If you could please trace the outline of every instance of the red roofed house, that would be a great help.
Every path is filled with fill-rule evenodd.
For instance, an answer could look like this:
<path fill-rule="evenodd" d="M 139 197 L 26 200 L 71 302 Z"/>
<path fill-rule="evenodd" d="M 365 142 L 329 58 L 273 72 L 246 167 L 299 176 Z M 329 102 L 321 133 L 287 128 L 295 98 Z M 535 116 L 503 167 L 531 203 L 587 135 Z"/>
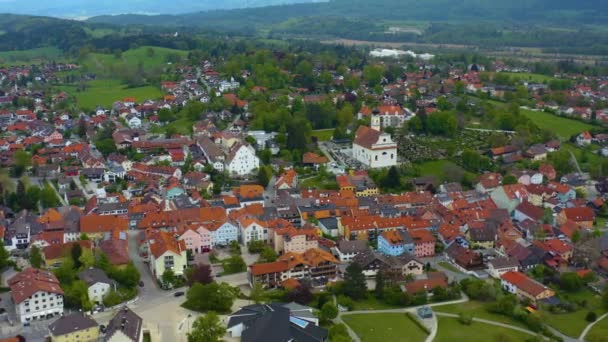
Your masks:
<path fill-rule="evenodd" d="M 413 230 L 410 230 L 410 234 L 414 242 L 415 248 L 414 254 L 418 258 L 434 256 L 435 254 L 435 244 L 436 240 L 432 233 L 428 230 L 424 229 L 417 229 Z"/>
<path fill-rule="evenodd" d="M 517 295 L 521 298 L 525 298 L 529 299 L 534 303 L 540 300 L 555 296 L 555 292 L 546 286 L 534 280 L 521 272 L 513 271 L 505 273 L 501 277 L 501 286 L 507 291 Z"/>
<path fill-rule="evenodd" d="M 122 231 L 126 231 L 129 223 L 127 219 L 119 216 L 110 215 L 106 215 L 90 214 L 91 215 L 82 216 L 80 219 L 80 233 L 86 233 L 90 238 L 102 237 L 106 233 L 111 232 L 115 229 Z"/>
<path fill-rule="evenodd" d="M 444 273 L 440 272 L 429 272 L 427 278 L 428 279 L 420 279 L 409 282 L 404 285 L 404 291 L 410 294 L 414 294 L 422 292 L 426 292 L 430 293 L 433 289 L 438 288 L 442 288 L 446 289 L 448 286 L 448 281 L 447 277 Z"/>
<path fill-rule="evenodd" d="M 50 317 L 59 315 L 63 313 L 63 297 L 64 293 L 55 275 L 51 272 L 32 268 L 28 268 L 8 280 L 8 284 L 11 290 L 11 298 L 15 306 L 16 313 L 22 324 L 37 319 L 45 319 Z"/>
<path fill-rule="evenodd" d="M 147 242 L 150 255 L 149 265 L 152 272 L 160 282 L 163 274 L 166 270 L 172 270 L 176 276 L 182 276 L 187 266 L 187 250 L 185 241 L 181 240 L 177 240 L 173 234 L 158 230 L 146 232 Z M 166 286 L 170 286 L 173 284 L 163 284 Z"/>
<path fill-rule="evenodd" d="M 579 207 L 575 208 L 564 208 L 557 216 L 557 225 L 563 225 L 569 220 L 573 222 L 582 228 L 591 229 L 593 228 L 593 224 L 595 217 L 595 213 L 592 208 L 586 207 Z"/>
<path fill-rule="evenodd" d="M 360 126 L 357 131 L 353 143 L 353 157 L 366 166 L 372 168 L 377 168 L 388 167 L 397 165 L 397 144 L 393 142 L 390 134 L 384 133 L 365 126 Z"/>

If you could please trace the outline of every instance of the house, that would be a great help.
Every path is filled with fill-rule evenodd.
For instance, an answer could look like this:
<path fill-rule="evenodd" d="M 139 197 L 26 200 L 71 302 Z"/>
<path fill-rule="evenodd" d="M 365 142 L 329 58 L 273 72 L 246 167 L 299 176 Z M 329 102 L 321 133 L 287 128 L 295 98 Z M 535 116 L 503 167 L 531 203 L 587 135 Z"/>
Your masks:
<path fill-rule="evenodd" d="M 555 292 L 546 286 L 529 277 L 523 273 L 516 271 L 512 271 L 504 274 L 500 277 L 501 281 L 501 287 L 507 292 L 515 294 L 522 299 L 528 299 L 535 303 L 543 299 L 549 298 L 554 296 Z"/>
<path fill-rule="evenodd" d="M 322 166 L 328 163 L 329 163 L 329 159 L 325 156 L 321 156 L 312 152 L 305 152 L 303 156 L 302 162 L 304 166 L 312 166 L 317 167 Z"/>
<path fill-rule="evenodd" d="M 243 342 L 274 341 L 323 342 L 328 341 L 328 331 L 318 326 L 318 319 L 313 313 L 312 308 L 293 303 L 282 304 L 278 303 L 271 303 L 269 304 L 255 304 L 246 306 L 233 313 L 228 317 L 227 330 L 229 336 L 234 339 L 239 339 Z"/>
<path fill-rule="evenodd" d="M 212 233 L 203 226 L 198 227 L 200 228 L 195 229 L 192 227 L 183 230 L 179 235 L 178 240 L 185 242 L 186 249 L 190 251 L 194 254 L 204 253 L 210 251 L 212 246 Z"/>
<path fill-rule="evenodd" d="M 250 145 L 236 144 L 230 151 L 226 159 L 225 169 L 232 175 L 244 176 L 246 175 L 253 174 L 259 167 L 260 161 L 256 154 L 255 149 Z"/>
<path fill-rule="evenodd" d="M 513 184 L 511 185 L 507 185 L 501 186 L 497 188 L 490 193 L 490 196 L 498 208 L 507 209 L 510 213 L 522 202 L 528 199 L 528 194 L 527 190 L 525 186 L 521 184 Z"/>
<path fill-rule="evenodd" d="M 425 278 L 419 279 L 406 283 L 403 287 L 404 291 L 410 294 L 424 293 L 431 294 L 435 288 L 439 288 L 448 289 L 448 278 L 444 273 L 440 272 L 429 272 Z"/>
<path fill-rule="evenodd" d="M 394 127 L 398 128 L 403 126 L 404 123 L 415 116 L 413 112 L 406 108 L 401 108 L 400 106 L 392 105 L 384 105 L 376 108 L 371 111 L 371 127 L 379 131 L 389 127 Z M 368 108 L 362 108 L 358 116 L 363 117 L 368 116 L 369 110 Z"/>
<path fill-rule="evenodd" d="M 288 189 L 292 189 L 296 187 L 298 178 L 297 176 L 297 172 L 292 169 L 288 169 L 290 170 L 287 170 L 277 179 L 276 184 L 276 188 L 277 190 Z"/>
<path fill-rule="evenodd" d="M 142 122 L 140 118 L 135 115 L 133 115 L 128 119 L 127 123 L 129 127 L 133 129 L 137 129 L 141 128 L 142 124 Z"/>
<path fill-rule="evenodd" d="M 120 309 L 107 325 L 104 342 L 139 342 L 143 341 L 143 319 L 125 306 L 124 308 Z"/>
<path fill-rule="evenodd" d="M 237 220 L 239 226 L 240 232 L 240 238 L 243 245 L 247 246 L 250 242 L 255 241 L 263 241 L 267 243 L 269 242 L 269 237 L 270 237 L 266 223 L 255 218 L 246 217 L 244 216 Z"/>
<path fill-rule="evenodd" d="M 185 243 L 183 240 L 177 240 L 173 234 L 160 230 L 158 231 L 153 231 L 147 234 L 147 240 L 150 256 L 149 266 L 154 276 L 160 281 L 163 274 L 166 270 L 172 270 L 176 276 L 182 276 L 187 266 L 187 251 Z"/>
<path fill-rule="evenodd" d="M 103 270 L 93 267 L 84 270 L 79 273 L 78 276 L 80 280 L 84 281 L 88 288 L 88 292 L 89 300 L 98 304 L 103 303 L 104 296 L 108 294 L 111 290 L 115 291 L 117 286 L 116 282 L 108 277 Z"/>
<path fill-rule="evenodd" d="M 397 165 L 397 144 L 393 142 L 390 134 L 384 133 L 362 125 L 357 130 L 353 144 L 353 157 L 367 167 L 372 168 L 377 168 L 388 167 Z"/>
<path fill-rule="evenodd" d="M 581 133 L 576 137 L 576 144 L 580 146 L 583 146 L 590 145 L 592 141 L 592 136 L 589 131 L 585 131 Z"/>
<path fill-rule="evenodd" d="M 207 224 L 206 228 L 211 231 L 212 235 L 212 246 L 225 246 L 229 245 L 233 241 L 238 241 L 239 232 L 239 228 L 229 221 L 225 221 L 211 226 Z"/>
<path fill-rule="evenodd" d="M 456 243 L 452 243 L 445 251 L 444 253 L 447 259 L 454 264 L 459 268 L 465 271 L 470 270 L 483 268 L 483 258 L 481 254 L 470 249 L 463 247 Z"/>
<path fill-rule="evenodd" d="M 582 228 L 589 229 L 593 229 L 593 223 L 595 219 L 595 213 L 592 208 L 586 207 L 577 207 L 573 208 L 565 208 L 561 210 L 557 216 L 556 220 L 558 225 L 564 225 L 566 222 L 571 221 L 577 225 Z"/>
<path fill-rule="evenodd" d="M 469 228 L 466 233 L 466 237 L 467 237 L 472 248 L 490 249 L 494 248 L 497 236 L 495 228 L 489 225 L 483 225 L 480 227 Z"/>
<path fill-rule="evenodd" d="M 428 230 L 424 229 L 416 229 L 410 231 L 411 236 L 414 242 L 415 249 L 414 254 L 417 258 L 430 257 L 435 255 L 435 248 L 436 240 L 432 233 Z"/>
<path fill-rule="evenodd" d="M 390 256 L 368 249 L 368 250 L 360 253 L 352 260 L 363 268 L 363 274 L 367 277 L 375 277 L 379 271 L 390 271 L 395 272 L 404 276 L 420 276 L 424 271 L 424 264 L 413 256 L 412 254 L 405 253 L 397 257 Z"/>
<path fill-rule="evenodd" d="M 86 234 L 92 239 L 101 237 L 107 233 L 111 232 L 114 230 L 127 231 L 129 223 L 127 219 L 121 216 L 111 215 L 101 215 L 94 213 L 80 217 L 80 232 Z"/>
<path fill-rule="evenodd" d="M 540 222 L 544 215 L 544 209 L 534 205 L 528 201 L 524 201 L 517 206 L 514 211 L 513 216 L 514 220 L 521 222 L 529 220 L 536 222 Z"/>
<path fill-rule="evenodd" d="M 369 250 L 368 242 L 363 240 L 340 240 L 337 245 L 334 249 L 334 255 L 342 262 L 349 262 L 353 260 L 358 254 Z"/>
<path fill-rule="evenodd" d="M 57 278 L 52 272 L 32 268 L 28 268 L 17 274 L 8 280 L 8 285 L 11 290 L 11 297 L 12 301 L 15 306 L 16 315 L 22 324 L 38 319 L 45 319 L 50 317 L 59 315 L 63 313 L 63 299 L 64 293 Z"/>
<path fill-rule="evenodd" d="M 494 278 L 498 279 L 504 274 L 508 272 L 519 271 L 519 263 L 516 258 L 504 257 L 499 257 L 491 260 L 487 263 L 487 269 L 489 274 Z"/>
<path fill-rule="evenodd" d="M 408 230 L 392 230 L 383 232 L 378 236 L 378 251 L 387 255 L 396 256 L 400 255 L 404 253 L 414 254 L 415 248 L 414 241 Z"/>
<path fill-rule="evenodd" d="M 49 331 L 52 341 L 65 342 L 75 341 L 90 342 L 98 341 L 100 333 L 99 326 L 95 320 L 84 313 L 79 311 L 74 311 L 73 313 L 61 317 L 49 325 Z"/>

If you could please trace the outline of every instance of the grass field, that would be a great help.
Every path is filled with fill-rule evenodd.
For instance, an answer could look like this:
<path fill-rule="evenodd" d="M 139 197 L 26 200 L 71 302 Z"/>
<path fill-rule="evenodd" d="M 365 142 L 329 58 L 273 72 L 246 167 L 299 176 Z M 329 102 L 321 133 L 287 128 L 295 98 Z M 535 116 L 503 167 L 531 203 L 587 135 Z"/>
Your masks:
<path fill-rule="evenodd" d="M 378 300 L 373 294 L 367 296 L 367 298 L 363 300 L 359 300 L 354 302 L 354 310 L 358 311 L 361 310 L 377 310 L 394 309 L 400 307 L 387 304 Z"/>
<path fill-rule="evenodd" d="M 360 338 L 362 342 L 403 342 L 401 341 L 413 342 L 424 341 L 426 337 L 426 333 L 406 316 L 402 313 L 384 313 L 386 314 L 346 315 L 342 316 L 343 321 L 350 326 Z"/>
<path fill-rule="evenodd" d="M 606 318 L 596 323 L 586 336 L 585 340 L 589 342 L 608 342 L 608 319 Z"/>
<path fill-rule="evenodd" d="M 512 341 L 524 341 L 533 336 L 515 330 L 482 323 L 474 322 L 469 326 L 461 324 L 456 318 L 438 317 L 438 331 L 434 342 L 451 342 L 455 341 L 478 342 L 486 342 L 499 341 L 503 342 Z"/>
<path fill-rule="evenodd" d="M 592 125 L 579 121 L 563 117 L 540 111 L 535 111 L 524 109 L 520 109 L 521 113 L 529 118 L 542 129 L 546 129 L 556 133 L 563 140 L 569 139 L 572 135 L 580 133 L 593 127 Z"/>
<path fill-rule="evenodd" d="M 528 73 L 524 73 L 504 72 L 499 73 L 501 74 L 508 75 L 513 79 L 518 79 L 524 81 L 531 81 L 537 83 L 541 83 L 548 82 L 556 78 L 553 78 L 555 77 L 540 74 Z"/>
<path fill-rule="evenodd" d="M 163 96 L 161 92 L 157 87 L 149 86 L 134 88 L 128 88 L 120 83 L 118 80 L 95 80 L 88 83 L 88 88 L 83 92 L 76 92 L 77 86 L 61 86 L 60 89 L 75 97 L 79 106 L 85 109 L 91 110 L 95 109 L 98 104 L 106 108 L 110 107 L 116 101 L 121 100 L 127 97 L 134 97 L 138 101 L 143 101 L 147 99 L 157 99 Z"/>
<path fill-rule="evenodd" d="M 439 261 L 438 265 L 452 272 L 457 273 L 463 273 L 451 264 L 447 262 L 442 262 L 444 261 L 440 262 Z"/>
<path fill-rule="evenodd" d="M 300 188 L 304 188 L 329 189 L 338 189 L 339 187 L 335 179 L 323 179 L 319 176 L 315 176 L 304 180 L 300 183 Z"/>
<path fill-rule="evenodd" d="M 571 313 L 555 314 L 548 312 L 541 312 L 541 318 L 546 323 L 565 334 L 572 337 L 578 337 L 580 334 L 589 323 L 585 318 L 588 312 L 593 311 L 599 316 L 606 312 L 602 307 L 601 297 L 595 294 L 589 290 L 585 289 L 573 294 L 560 294 L 561 297 L 569 301 L 578 301 L 585 300 L 587 303 L 587 308 L 584 308 Z"/>
<path fill-rule="evenodd" d="M 327 141 L 331 140 L 334 132 L 334 129 L 323 129 L 321 130 L 316 130 L 312 131 L 311 136 L 316 136 L 318 139 L 318 141 Z"/>
<path fill-rule="evenodd" d="M 468 301 L 468 302 L 443 306 L 436 307 L 434 311 L 440 312 L 457 314 L 461 313 L 466 313 L 471 315 L 472 317 L 477 318 L 484 319 L 526 328 L 523 324 L 507 316 L 491 313 L 487 311 L 489 303 L 485 303 L 477 301 Z"/>
<path fill-rule="evenodd" d="M 436 177 L 438 181 L 442 181 L 445 173 L 444 170 L 445 166 L 453 163 L 447 160 L 433 160 L 435 161 L 430 161 L 422 163 L 415 164 L 419 170 L 421 176 L 432 175 Z"/>
<path fill-rule="evenodd" d="M 27 50 L 11 51 L 4 51 L 0 52 L 0 65 L 6 66 L 37 63 L 45 61 L 54 60 L 59 60 L 63 53 L 60 49 L 53 47 L 46 47 L 44 48 L 39 48 Z"/>
<path fill-rule="evenodd" d="M 141 63 L 144 69 L 147 69 L 167 64 L 169 56 L 174 55 L 183 58 L 187 56 L 188 52 L 180 50 L 158 47 L 144 46 L 126 51 L 118 58 L 113 54 L 89 53 L 81 64 L 89 71 L 103 74 L 109 71 L 115 65 L 121 63 L 131 67 L 136 67 Z"/>

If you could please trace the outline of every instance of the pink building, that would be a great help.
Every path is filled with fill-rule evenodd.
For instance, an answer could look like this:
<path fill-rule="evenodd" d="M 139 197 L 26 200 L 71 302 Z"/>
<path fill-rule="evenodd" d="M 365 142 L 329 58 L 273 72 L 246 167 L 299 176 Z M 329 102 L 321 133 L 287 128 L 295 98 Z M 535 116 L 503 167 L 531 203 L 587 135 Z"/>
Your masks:
<path fill-rule="evenodd" d="M 197 230 L 190 228 L 184 230 L 180 235 L 178 239 L 184 241 L 187 249 L 191 251 L 195 254 L 209 251 L 211 247 L 211 235 L 209 231 L 202 227 L 199 227 Z"/>
<path fill-rule="evenodd" d="M 435 245 L 436 239 L 429 230 L 423 229 L 410 230 L 410 235 L 411 235 L 415 245 L 415 255 L 417 258 L 435 256 Z"/>

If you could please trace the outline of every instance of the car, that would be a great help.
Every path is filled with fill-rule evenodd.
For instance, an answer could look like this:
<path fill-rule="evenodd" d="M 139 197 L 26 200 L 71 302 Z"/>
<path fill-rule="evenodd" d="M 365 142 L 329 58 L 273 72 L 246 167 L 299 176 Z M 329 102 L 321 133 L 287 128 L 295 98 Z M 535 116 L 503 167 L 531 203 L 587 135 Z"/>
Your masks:
<path fill-rule="evenodd" d="M 144 282 L 142 281 L 139 282 L 139 287 L 144 287 Z"/>
<path fill-rule="evenodd" d="M 179 291 L 174 293 L 174 297 L 180 297 L 184 295 L 185 293 L 183 291 Z"/>

